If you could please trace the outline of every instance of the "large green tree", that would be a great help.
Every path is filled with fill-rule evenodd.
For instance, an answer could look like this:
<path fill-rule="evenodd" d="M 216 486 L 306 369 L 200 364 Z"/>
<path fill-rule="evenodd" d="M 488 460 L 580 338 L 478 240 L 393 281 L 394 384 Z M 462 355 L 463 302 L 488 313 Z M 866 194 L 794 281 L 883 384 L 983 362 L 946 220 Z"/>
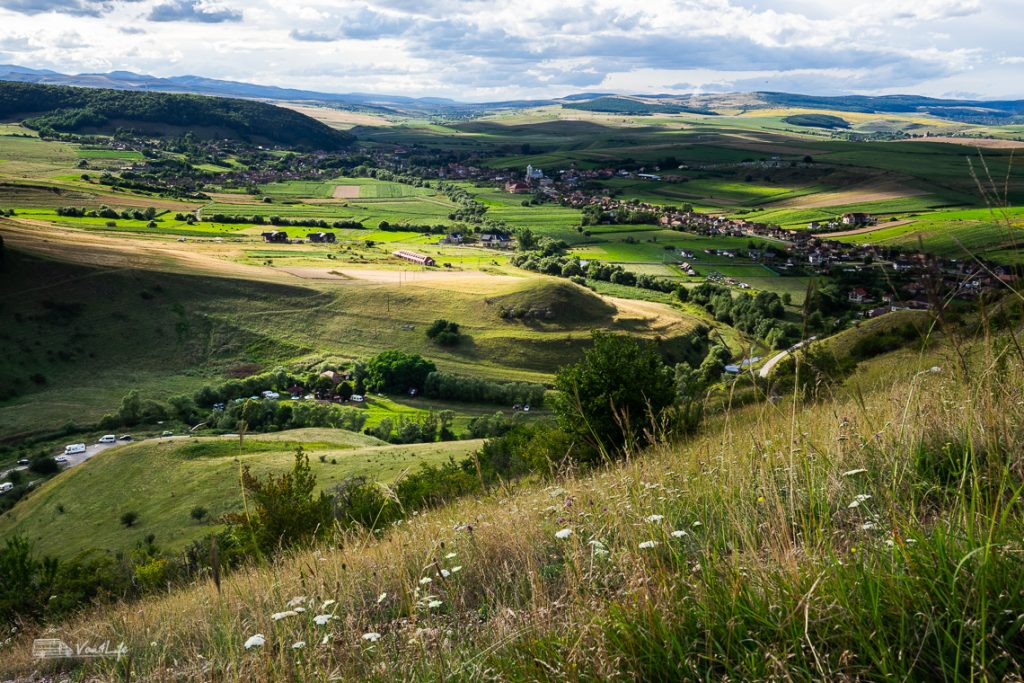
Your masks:
<path fill-rule="evenodd" d="M 555 407 L 564 430 L 588 448 L 590 458 L 600 455 L 608 457 L 623 453 L 628 448 L 647 443 L 664 410 L 673 404 L 675 397 L 675 383 L 672 370 L 665 364 L 656 346 L 648 341 L 601 332 L 593 332 L 594 345 L 579 363 L 561 368 L 554 383 L 559 393 Z"/>

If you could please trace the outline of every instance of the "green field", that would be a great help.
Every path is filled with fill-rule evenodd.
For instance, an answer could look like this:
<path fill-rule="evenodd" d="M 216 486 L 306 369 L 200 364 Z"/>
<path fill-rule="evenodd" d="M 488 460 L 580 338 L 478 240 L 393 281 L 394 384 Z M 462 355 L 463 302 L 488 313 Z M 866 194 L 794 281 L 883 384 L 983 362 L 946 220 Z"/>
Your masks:
<path fill-rule="evenodd" d="M 284 472 L 292 466 L 296 446 L 305 447 L 320 487 L 326 491 L 349 476 L 364 476 L 386 483 L 424 464 L 436 464 L 465 455 L 481 446 L 479 441 L 391 446 L 367 436 L 339 430 L 303 429 L 264 435 L 248 435 L 241 450 L 237 437 L 160 439 L 119 446 L 99 454 L 86 463 L 59 475 L 25 498 L 13 513 L 0 517 L 0 536 L 18 533 L 32 539 L 43 553 L 65 558 L 93 548 L 106 552 L 127 551 L 151 533 L 160 547 L 172 551 L 208 534 L 217 524 L 192 520 L 189 513 L 195 505 L 207 508 L 210 520 L 241 509 L 240 465 L 249 464 L 255 473 Z M 129 510 L 139 514 L 139 522 L 129 529 L 119 523 L 120 514 Z"/>

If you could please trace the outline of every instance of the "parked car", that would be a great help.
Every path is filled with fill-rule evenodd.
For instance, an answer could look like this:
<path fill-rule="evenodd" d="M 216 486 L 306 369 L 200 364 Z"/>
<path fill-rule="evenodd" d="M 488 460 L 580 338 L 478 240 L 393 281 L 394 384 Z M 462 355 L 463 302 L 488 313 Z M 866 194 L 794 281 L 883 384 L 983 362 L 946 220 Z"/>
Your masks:
<path fill-rule="evenodd" d="M 175 434 L 171 431 L 164 431 L 161 433 L 161 437 L 169 437 L 174 435 Z"/>
<path fill-rule="evenodd" d="M 83 443 L 78 443 L 76 444 L 70 444 L 65 446 L 64 456 L 70 455 L 81 454 L 86 452 L 86 445 Z"/>
<path fill-rule="evenodd" d="M 67 463 L 69 460 L 67 456 L 63 455 L 59 455 L 54 458 L 55 462 L 56 462 L 60 464 Z"/>
<path fill-rule="evenodd" d="M 5 482 L 0 485 L 0 495 L 1 495 L 13 489 L 15 484 L 9 482 Z"/>
<path fill-rule="evenodd" d="M 17 461 L 17 465 L 22 466 L 29 465 L 30 463 L 29 459 L 22 458 L 24 459 L 20 459 Z"/>
<path fill-rule="evenodd" d="M 132 436 L 128 434 L 124 434 L 119 437 L 119 440 L 128 442 L 133 441 L 133 437 Z"/>
<path fill-rule="evenodd" d="M 106 444 L 116 443 L 117 439 L 114 434 L 108 434 L 108 435 L 101 436 L 97 443 Z"/>

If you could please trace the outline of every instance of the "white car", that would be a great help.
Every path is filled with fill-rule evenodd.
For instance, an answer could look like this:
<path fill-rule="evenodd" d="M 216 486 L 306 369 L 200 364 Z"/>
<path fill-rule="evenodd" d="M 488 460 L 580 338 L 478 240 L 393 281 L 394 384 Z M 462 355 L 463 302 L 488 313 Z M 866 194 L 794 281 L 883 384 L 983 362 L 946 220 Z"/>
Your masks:
<path fill-rule="evenodd" d="M 116 443 L 117 439 L 116 435 L 112 434 L 101 436 L 97 443 L 106 444 Z"/>
<path fill-rule="evenodd" d="M 63 455 L 59 455 L 54 458 L 55 462 L 60 463 L 60 464 L 67 463 L 69 460 L 67 456 Z"/>
<path fill-rule="evenodd" d="M 15 484 L 9 482 L 5 482 L 0 485 L 0 494 L 3 494 L 13 489 Z"/>
<path fill-rule="evenodd" d="M 81 454 L 86 452 L 86 445 L 83 443 L 78 443 L 76 444 L 70 444 L 65 446 L 64 456 L 70 455 Z"/>

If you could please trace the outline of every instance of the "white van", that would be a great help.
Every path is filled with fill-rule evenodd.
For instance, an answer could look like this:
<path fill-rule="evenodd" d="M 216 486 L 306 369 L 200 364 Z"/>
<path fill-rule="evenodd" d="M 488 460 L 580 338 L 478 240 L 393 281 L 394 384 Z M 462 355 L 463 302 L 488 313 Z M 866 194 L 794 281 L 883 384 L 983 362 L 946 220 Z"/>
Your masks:
<path fill-rule="evenodd" d="M 65 446 L 64 455 L 72 455 L 81 454 L 86 452 L 86 445 L 83 443 L 78 443 L 76 444 L 70 444 Z"/>
<path fill-rule="evenodd" d="M 98 443 L 105 444 L 116 443 L 117 439 L 115 434 L 109 434 L 101 437 L 98 441 Z"/>
<path fill-rule="evenodd" d="M 15 485 L 9 482 L 5 482 L 0 485 L 0 494 L 3 494 L 13 489 Z"/>

